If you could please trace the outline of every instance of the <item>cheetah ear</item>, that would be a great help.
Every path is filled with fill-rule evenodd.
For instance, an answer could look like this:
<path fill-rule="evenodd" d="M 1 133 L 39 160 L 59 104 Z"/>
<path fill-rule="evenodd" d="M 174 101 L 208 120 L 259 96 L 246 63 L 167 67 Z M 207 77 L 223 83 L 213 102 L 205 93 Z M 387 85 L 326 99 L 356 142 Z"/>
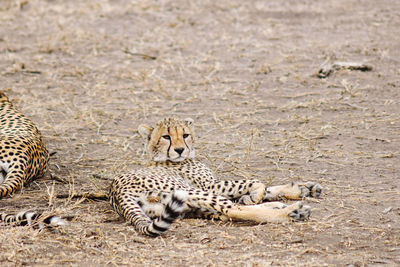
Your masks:
<path fill-rule="evenodd" d="M 0 101 L 8 101 L 8 99 L 6 95 L 1 91 L 0 92 Z"/>
<path fill-rule="evenodd" d="M 185 118 L 184 120 L 187 125 L 189 126 L 193 126 L 194 120 L 191 118 Z"/>
<path fill-rule="evenodd" d="M 153 128 L 146 125 L 142 125 L 144 124 L 140 125 L 139 124 L 138 130 L 139 134 L 145 139 L 149 140 L 152 132 L 153 130 Z"/>

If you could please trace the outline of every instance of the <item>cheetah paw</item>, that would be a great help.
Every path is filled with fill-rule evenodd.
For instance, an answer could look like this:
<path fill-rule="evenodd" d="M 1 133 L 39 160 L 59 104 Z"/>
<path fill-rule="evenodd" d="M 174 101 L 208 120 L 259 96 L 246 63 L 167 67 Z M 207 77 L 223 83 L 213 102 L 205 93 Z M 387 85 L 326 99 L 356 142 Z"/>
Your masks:
<path fill-rule="evenodd" d="M 311 213 L 311 207 L 306 205 L 304 205 L 300 202 L 297 209 L 296 209 L 291 212 L 290 212 L 288 216 L 294 221 L 304 221 L 308 219 L 310 217 Z"/>
<path fill-rule="evenodd" d="M 323 189 L 321 185 L 317 183 L 311 181 L 304 184 L 299 185 L 300 191 L 301 189 L 301 193 L 300 197 L 302 198 L 307 197 L 313 197 L 318 198 L 321 194 Z"/>

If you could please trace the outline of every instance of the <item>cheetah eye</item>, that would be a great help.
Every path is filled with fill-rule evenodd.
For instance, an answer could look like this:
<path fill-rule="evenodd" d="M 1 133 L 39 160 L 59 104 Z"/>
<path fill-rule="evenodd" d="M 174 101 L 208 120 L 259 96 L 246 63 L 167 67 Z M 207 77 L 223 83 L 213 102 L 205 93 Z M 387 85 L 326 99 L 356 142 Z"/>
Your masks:
<path fill-rule="evenodd" d="M 183 134 L 183 138 L 185 139 L 189 137 L 190 134 Z"/>
<path fill-rule="evenodd" d="M 170 135 L 164 135 L 161 137 L 167 140 L 170 140 L 171 139 Z"/>

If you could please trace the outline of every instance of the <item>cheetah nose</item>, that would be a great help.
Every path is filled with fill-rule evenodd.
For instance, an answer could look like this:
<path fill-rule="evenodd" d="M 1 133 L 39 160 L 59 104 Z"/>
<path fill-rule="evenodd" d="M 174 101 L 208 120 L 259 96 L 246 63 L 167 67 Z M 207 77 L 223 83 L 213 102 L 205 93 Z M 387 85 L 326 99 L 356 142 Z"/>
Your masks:
<path fill-rule="evenodd" d="M 183 153 L 184 149 L 185 148 L 180 147 L 178 148 L 173 149 L 180 155 Z"/>

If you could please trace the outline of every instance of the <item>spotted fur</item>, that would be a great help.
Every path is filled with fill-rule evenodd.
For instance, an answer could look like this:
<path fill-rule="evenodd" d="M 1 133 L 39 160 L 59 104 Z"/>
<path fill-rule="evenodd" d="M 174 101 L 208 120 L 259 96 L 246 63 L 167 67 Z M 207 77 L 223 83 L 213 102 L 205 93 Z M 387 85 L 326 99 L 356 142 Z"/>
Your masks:
<path fill-rule="evenodd" d="M 114 210 L 134 226 L 137 231 L 145 235 L 156 236 L 161 234 L 168 230 L 175 219 L 182 215 L 191 215 L 221 219 L 248 220 L 260 223 L 307 219 L 311 212 L 310 207 L 304 205 L 300 202 L 289 205 L 277 202 L 260 204 L 261 202 L 279 199 L 279 198 L 300 199 L 305 196 L 318 196 L 321 192 L 321 186 L 312 182 L 305 184 L 293 183 L 285 185 L 266 188 L 264 184 L 256 180 L 231 180 L 223 181 L 216 179 L 211 170 L 202 163 L 195 159 L 193 120 L 189 119 L 183 120 L 168 118 L 161 121 L 154 127 L 140 125 L 138 131 L 146 140 L 146 151 L 149 158 L 148 166 L 114 178 L 109 192 L 110 202 Z"/>
<path fill-rule="evenodd" d="M 5 94 L 0 91 L 0 199 L 11 195 L 35 179 L 42 176 L 46 173 L 48 164 L 49 156 L 48 150 L 42 140 L 40 133 L 33 122 L 16 109 L 8 99 Z M 33 224 L 40 218 L 40 213 L 24 211 L 14 215 L 4 213 L 0 213 L 0 222 L 7 225 L 12 224 L 18 225 Z M 55 216 L 50 216 L 41 219 L 46 224 L 59 223 L 61 219 Z"/>

